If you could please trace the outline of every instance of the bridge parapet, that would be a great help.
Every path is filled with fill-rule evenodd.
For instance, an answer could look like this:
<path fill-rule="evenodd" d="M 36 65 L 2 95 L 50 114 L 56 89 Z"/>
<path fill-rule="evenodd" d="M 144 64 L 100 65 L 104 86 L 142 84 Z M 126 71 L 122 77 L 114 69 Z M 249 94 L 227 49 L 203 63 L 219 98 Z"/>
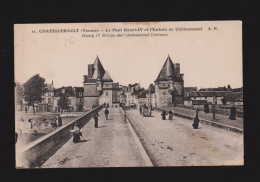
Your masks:
<path fill-rule="evenodd" d="M 69 123 L 38 139 L 21 148 L 16 148 L 16 167 L 19 168 L 35 168 L 39 167 L 67 142 L 72 136 L 72 133 L 69 131 L 72 130 L 74 126 L 74 123 L 77 122 L 79 128 L 81 128 L 88 123 L 93 116 L 95 114 L 99 112 L 103 107 L 103 105 L 101 105 L 86 113 L 74 120 Z"/>
<path fill-rule="evenodd" d="M 206 119 L 200 118 L 200 122 L 203 123 L 213 126 L 235 132 L 242 133 L 244 132 L 243 129 L 231 126 L 230 126 L 223 124 L 212 121 L 210 121 Z M 180 113 L 173 111 L 173 115 L 179 117 L 191 120 L 193 120 L 195 116 L 195 113 L 194 116 L 188 115 L 181 113 Z M 158 111 L 161 112 L 164 110 L 165 110 L 168 114 L 169 110 L 156 107 L 153 107 L 153 109 Z"/>

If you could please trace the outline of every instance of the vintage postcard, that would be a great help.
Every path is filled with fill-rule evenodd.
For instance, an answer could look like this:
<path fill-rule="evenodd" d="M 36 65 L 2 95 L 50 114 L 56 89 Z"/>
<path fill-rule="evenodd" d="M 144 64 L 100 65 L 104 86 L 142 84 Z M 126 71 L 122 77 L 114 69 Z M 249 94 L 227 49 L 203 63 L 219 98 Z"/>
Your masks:
<path fill-rule="evenodd" d="M 15 78 L 15 126 L 16 168 L 67 168 L 122 167 L 193 166 L 217 166 L 244 165 L 244 141 L 242 51 L 242 21 L 187 21 L 185 22 L 132 22 L 110 23 L 68 23 L 46 24 L 14 24 Z"/>

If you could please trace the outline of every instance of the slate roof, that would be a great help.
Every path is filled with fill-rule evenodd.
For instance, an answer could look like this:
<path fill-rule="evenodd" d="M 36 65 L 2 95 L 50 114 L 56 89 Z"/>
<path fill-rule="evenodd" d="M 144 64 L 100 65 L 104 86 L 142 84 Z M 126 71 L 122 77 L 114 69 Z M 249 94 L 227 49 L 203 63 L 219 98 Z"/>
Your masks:
<path fill-rule="evenodd" d="M 197 87 L 184 87 L 184 91 L 187 92 L 193 91 L 197 91 Z"/>
<path fill-rule="evenodd" d="M 224 97 L 227 93 L 231 93 L 228 91 L 192 91 L 188 93 L 188 96 L 191 97 L 214 97 L 212 96 L 220 97 Z"/>
<path fill-rule="evenodd" d="M 63 93 L 62 94 L 62 89 L 65 89 L 65 93 L 66 95 L 69 94 L 71 98 L 72 97 L 75 96 L 73 90 L 72 86 L 68 86 L 70 87 L 65 87 L 59 88 L 54 90 L 54 93 L 55 97 L 60 97 Z"/>
<path fill-rule="evenodd" d="M 174 75 L 174 66 L 172 61 L 170 57 L 169 58 L 169 54 L 158 76 L 156 80 L 156 81 L 160 81 L 169 80 L 169 78 L 173 79 Z"/>
<path fill-rule="evenodd" d="M 95 79 L 99 79 L 103 78 L 103 77 L 105 73 L 105 71 L 98 57 L 98 55 L 94 63 L 94 72 L 92 78 Z"/>
<path fill-rule="evenodd" d="M 109 71 L 106 71 L 102 79 L 104 82 L 112 82 L 113 81 L 110 76 L 108 72 Z"/>
<path fill-rule="evenodd" d="M 174 75 L 174 65 L 169 55 L 168 56 L 158 76 L 156 80 L 155 81 L 155 82 L 159 81 L 163 81 L 172 80 L 178 82 L 184 81 L 179 77 L 176 77 L 175 73 Z"/>

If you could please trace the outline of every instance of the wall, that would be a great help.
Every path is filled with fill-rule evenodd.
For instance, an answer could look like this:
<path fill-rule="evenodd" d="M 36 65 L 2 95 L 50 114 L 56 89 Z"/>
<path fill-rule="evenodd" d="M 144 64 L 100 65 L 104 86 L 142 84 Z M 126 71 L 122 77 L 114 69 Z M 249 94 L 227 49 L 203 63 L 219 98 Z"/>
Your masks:
<path fill-rule="evenodd" d="M 19 168 L 33 168 L 41 166 L 46 160 L 47 160 L 58 150 L 72 137 L 72 133 L 70 133 L 70 130 L 72 130 L 74 126 L 74 123 L 77 122 L 80 129 L 81 128 L 87 124 L 94 114 L 98 113 L 103 107 L 103 105 L 102 105 L 84 114 L 78 118 L 50 133 L 34 141 L 27 145 L 22 148 L 16 148 L 16 167 Z"/>
<path fill-rule="evenodd" d="M 174 99 L 174 103 L 177 104 L 183 104 L 183 98 L 184 94 L 183 96 L 184 90 L 184 88 L 183 83 L 178 82 L 174 82 L 174 89 L 176 89 L 180 95 L 175 95 Z"/>
<path fill-rule="evenodd" d="M 172 97 L 170 93 L 169 94 L 168 89 L 158 89 L 156 93 L 156 97 L 157 97 L 159 102 L 158 102 L 157 106 L 162 107 L 166 107 L 171 105 L 172 101 Z"/>
<path fill-rule="evenodd" d="M 99 97 L 84 97 L 84 110 L 91 110 L 92 108 L 92 106 L 96 106 L 99 105 Z"/>
<path fill-rule="evenodd" d="M 177 107 L 181 107 L 183 108 L 196 110 L 197 107 L 199 107 L 201 111 L 204 111 L 204 105 L 194 106 L 184 105 L 180 104 L 178 105 L 177 106 Z M 227 109 L 215 108 L 215 113 L 218 114 L 226 115 L 230 115 L 230 109 Z M 237 117 L 239 117 L 243 118 L 243 112 L 239 111 L 237 111 Z M 209 109 L 210 113 L 214 112 L 212 111 L 212 107 L 210 104 Z"/>
<path fill-rule="evenodd" d="M 100 105 L 105 103 L 109 103 L 110 106 L 112 106 L 112 90 L 103 90 L 103 94 L 99 97 L 99 103 Z"/>
<path fill-rule="evenodd" d="M 84 96 L 98 96 L 97 87 L 96 83 L 95 82 L 93 83 L 84 83 Z"/>

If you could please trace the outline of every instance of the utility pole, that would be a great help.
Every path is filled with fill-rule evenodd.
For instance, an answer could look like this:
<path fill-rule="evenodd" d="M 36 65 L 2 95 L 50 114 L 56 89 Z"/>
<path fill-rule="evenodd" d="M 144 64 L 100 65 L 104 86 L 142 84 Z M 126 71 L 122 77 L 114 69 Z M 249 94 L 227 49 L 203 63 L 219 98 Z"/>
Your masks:
<path fill-rule="evenodd" d="M 213 120 L 217 119 L 215 117 L 215 93 L 213 91 L 213 101 L 212 108 L 213 116 Z"/>

